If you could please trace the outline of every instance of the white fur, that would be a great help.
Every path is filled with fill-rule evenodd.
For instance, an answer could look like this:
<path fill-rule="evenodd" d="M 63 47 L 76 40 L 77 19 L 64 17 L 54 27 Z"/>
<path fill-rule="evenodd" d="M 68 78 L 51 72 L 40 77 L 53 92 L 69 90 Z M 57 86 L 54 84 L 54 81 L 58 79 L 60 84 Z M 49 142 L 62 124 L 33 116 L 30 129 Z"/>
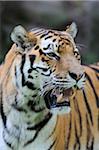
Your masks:
<path fill-rule="evenodd" d="M 57 116 L 55 115 L 54 115 L 43 129 L 42 129 L 37 137 L 37 139 L 32 143 L 25 147 L 23 146 L 25 142 L 32 138 L 33 138 L 34 134 L 35 136 L 35 131 L 27 131 L 26 133 L 25 127 L 26 129 L 25 123 L 23 126 L 24 119 L 25 118 L 21 115 L 12 111 L 13 112 L 9 115 L 9 119 L 15 121 L 15 122 L 13 123 L 21 125 L 20 126 L 20 134 L 21 132 L 20 138 L 19 145 L 17 145 L 17 142 L 15 138 L 13 139 L 6 134 L 6 138 L 10 139 L 9 140 L 9 141 L 13 141 L 13 145 L 14 143 L 16 148 L 15 150 L 47 150 L 53 142 L 53 138 L 52 137 L 48 138 L 51 134 L 56 124 L 57 120 Z M 0 120 L 0 150 L 10 150 L 6 145 L 3 140 L 2 136 L 3 128 L 1 118 Z M 11 126 L 10 122 L 8 122 L 8 126 L 13 132 L 13 126 Z M 15 132 L 14 134 L 16 134 Z M 15 118 L 17 119 L 14 119 Z"/>

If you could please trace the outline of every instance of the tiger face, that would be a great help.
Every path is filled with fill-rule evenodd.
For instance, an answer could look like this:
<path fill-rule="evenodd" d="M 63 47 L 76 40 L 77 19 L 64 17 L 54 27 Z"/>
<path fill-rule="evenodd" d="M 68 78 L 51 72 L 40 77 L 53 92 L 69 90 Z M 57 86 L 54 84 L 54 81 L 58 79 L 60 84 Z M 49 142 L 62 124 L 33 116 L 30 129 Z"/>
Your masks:
<path fill-rule="evenodd" d="M 33 103 L 33 107 L 37 110 L 42 109 L 47 109 L 52 112 L 55 113 L 61 114 L 70 112 L 70 98 L 74 95 L 75 91 L 83 88 L 85 83 L 85 76 L 83 67 L 81 65 L 80 55 L 78 50 L 74 41 L 74 37 L 76 36 L 77 30 L 75 23 L 72 23 L 67 29 L 66 31 L 44 30 L 46 29 L 34 29 L 29 32 L 26 31 L 23 27 L 19 26 L 15 27 L 11 35 L 12 40 L 16 43 L 17 47 L 17 50 L 20 54 L 19 58 L 16 58 L 15 64 L 14 64 L 16 69 L 15 73 L 16 79 L 14 82 L 23 94 L 24 95 L 28 97 L 31 97 Z"/>

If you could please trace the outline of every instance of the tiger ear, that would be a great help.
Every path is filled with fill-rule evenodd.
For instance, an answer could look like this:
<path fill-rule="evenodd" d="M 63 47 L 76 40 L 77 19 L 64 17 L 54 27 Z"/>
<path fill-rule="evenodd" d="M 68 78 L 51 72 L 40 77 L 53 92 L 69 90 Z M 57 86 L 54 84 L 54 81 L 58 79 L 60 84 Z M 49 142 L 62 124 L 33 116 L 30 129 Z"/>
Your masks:
<path fill-rule="evenodd" d="M 75 38 L 78 30 L 77 27 L 76 23 L 75 22 L 71 22 L 73 23 L 69 26 L 67 26 L 66 32 L 70 34 L 73 38 Z"/>
<path fill-rule="evenodd" d="M 11 34 L 11 37 L 12 41 L 16 43 L 18 47 L 19 47 L 23 50 L 27 50 L 31 49 L 34 45 L 35 43 L 36 45 L 37 40 L 35 35 L 34 34 L 30 32 L 30 33 L 25 30 L 21 25 L 17 26 L 13 29 L 13 30 Z"/>

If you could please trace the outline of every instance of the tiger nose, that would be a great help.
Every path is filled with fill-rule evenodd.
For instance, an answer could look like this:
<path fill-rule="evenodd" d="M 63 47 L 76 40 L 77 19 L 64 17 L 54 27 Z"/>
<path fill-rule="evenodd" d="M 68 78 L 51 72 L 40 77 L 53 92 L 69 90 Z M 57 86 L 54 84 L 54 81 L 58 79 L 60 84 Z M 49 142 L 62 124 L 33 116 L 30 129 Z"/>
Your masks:
<path fill-rule="evenodd" d="M 71 72 L 69 72 L 69 75 L 74 79 L 77 81 L 81 79 L 83 75 L 84 74 L 78 74 Z"/>

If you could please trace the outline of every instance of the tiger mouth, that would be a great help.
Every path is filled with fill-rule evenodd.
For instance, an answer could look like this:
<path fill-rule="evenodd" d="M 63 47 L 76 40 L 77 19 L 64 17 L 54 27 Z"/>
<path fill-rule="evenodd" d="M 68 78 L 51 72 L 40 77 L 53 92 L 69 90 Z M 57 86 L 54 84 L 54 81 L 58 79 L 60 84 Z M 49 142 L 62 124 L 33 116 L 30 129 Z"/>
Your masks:
<path fill-rule="evenodd" d="M 71 88 L 68 89 L 60 90 L 59 89 L 55 90 L 54 89 L 49 91 L 48 93 L 44 94 L 44 97 L 46 105 L 48 109 L 58 108 L 62 107 L 60 108 L 65 107 L 70 107 L 70 104 L 69 97 L 73 95 L 73 89 Z"/>

